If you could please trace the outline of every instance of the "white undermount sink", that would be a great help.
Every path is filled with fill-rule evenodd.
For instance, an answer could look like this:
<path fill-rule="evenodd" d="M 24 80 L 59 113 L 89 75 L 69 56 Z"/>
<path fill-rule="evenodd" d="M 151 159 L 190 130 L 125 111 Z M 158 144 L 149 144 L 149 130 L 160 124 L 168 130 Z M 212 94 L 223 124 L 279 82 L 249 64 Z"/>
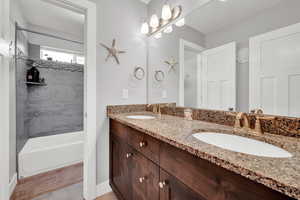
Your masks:
<path fill-rule="evenodd" d="M 292 157 L 292 154 L 291 154 L 283 149 L 267 143 L 252 139 L 235 135 L 226 134 L 211 132 L 202 132 L 204 133 L 199 133 L 193 134 L 194 137 L 199 140 L 206 143 L 231 151 L 243 153 L 256 156 L 276 158 L 287 158 Z"/>
<path fill-rule="evenodd" d="M 155 119 L 155 117 L 150 115 L 129 115 L 131 116 L 127 116 L 127 118 L 132 119 L 139 119 L 144 120 Z"/>

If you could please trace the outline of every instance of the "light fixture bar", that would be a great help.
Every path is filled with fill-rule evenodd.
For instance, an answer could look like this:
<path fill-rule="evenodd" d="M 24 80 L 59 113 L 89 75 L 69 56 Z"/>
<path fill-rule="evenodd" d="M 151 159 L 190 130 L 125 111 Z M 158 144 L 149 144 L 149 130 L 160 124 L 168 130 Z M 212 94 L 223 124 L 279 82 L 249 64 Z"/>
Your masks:
<path fill-rule="evenodd" d="M 172 9 L 172 15 L 171 19 L 166 21 L 161 18 L 159 21 L 159 25 L 158 27 L 154 29 L 151 26 L 150 29 L 148 36 L 150 36 L 148 37 L 155 35 L 160 32 L 161 32 L 170 25 L 174 23 L 175 21 L 179 19 L 182 13 L 182 5 L 181 7 L 180 5 Z"/>

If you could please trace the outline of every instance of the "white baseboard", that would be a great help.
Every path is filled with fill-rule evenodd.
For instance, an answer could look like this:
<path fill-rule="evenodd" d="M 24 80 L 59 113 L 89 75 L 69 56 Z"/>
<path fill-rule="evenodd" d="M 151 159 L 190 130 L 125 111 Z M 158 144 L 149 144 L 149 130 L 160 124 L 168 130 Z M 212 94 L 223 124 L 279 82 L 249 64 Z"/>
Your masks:
<path fill-rule="evenodd" d="M 17 179 L 18 181 L 17 177 L 17 173 L 15 173 L 9 184 L 9 191 L 10 197 L 12 195 L 17 184 Z"/>
<path fill-rule="evenodd" d="M 98 197 L 103 195 L 112 191 L 112 190 L 109 184 L 109 180 L 106 181 L 101 183 L 97 185 L 96 192 L 96 196 Z"/>

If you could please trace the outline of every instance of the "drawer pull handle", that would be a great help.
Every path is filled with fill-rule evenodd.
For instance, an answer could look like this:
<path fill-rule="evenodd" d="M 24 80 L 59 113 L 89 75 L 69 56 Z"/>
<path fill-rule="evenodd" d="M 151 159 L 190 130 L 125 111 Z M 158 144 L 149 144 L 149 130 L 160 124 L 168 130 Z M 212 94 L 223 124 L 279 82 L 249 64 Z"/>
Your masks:
<path fill-rule="evenodd" d="M 159 184 L 158 184 L 161 189 L 163 189 L 167 184 L 167 182 L 165 181 L 161 181 L 163 182 L 159 182 Z"/>
<path fill-rule="evenodd" d="M 140 142 L 139 145 L 141 148 L 145 147 L 146 146 L 146 142 Z"/>
<path fill-rule="evenodd" d="M 146 177 L 140 177 L 139 180 L 140 183 L 143 183 L 146 179 Z"/>
<path fill-rule="evenodd" d="M 126 156 L 127 159 L 133 156 L 133 153 L 127 153 Z"/>

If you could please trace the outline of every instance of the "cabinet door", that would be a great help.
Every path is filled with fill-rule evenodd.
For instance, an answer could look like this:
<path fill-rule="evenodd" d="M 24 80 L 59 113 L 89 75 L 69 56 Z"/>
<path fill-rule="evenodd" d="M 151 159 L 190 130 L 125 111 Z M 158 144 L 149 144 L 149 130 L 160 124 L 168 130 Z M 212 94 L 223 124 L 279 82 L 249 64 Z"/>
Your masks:
<path fill-rule="evenodd" d="M 159 184 L 160 192 L 160 200 L 205 200 L 205 199 L 182 183 L 180 181 L 163 170 L 160 170 L 160 180 Z"/>
<path fill-rule="evenodd" d="M 159 200 L 159 189 L 158 185 L 159 179 L 159 167 L 149 160 L 140 154 L 141 153 L 136 152 L 132 157 L 131 162 L 131 174 L 132 196 L 132 200 Z"/>
<path fill-rule="evenodd" d="M 118 193 L 126 200 L 131 200 L 131 190 L 129 176 L 129 169 L 128 165 L 130 160 L 127 158 L 129 158 L 128 153 L 130 152 L 129 148 L 125 142 L 124 144 L 121 140 L 115 139 L 111 139 L 111 156 L 110 179 L 114 187 L 116 187 Z"/>

